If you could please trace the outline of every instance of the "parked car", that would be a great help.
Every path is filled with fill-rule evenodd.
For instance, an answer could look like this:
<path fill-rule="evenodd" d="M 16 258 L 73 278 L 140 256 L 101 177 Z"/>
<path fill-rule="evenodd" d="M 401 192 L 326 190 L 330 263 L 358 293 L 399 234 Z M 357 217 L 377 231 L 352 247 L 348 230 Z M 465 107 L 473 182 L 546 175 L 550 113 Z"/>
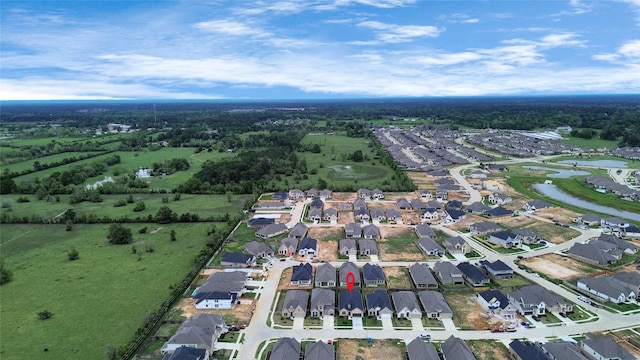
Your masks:
<path fill-rule="evenodd" d="M 493 333 L 503 332 L 506 331 L 502 328 L 496 327 L 493 328 L 492 327 L 490 331 Z"/>
<path fill-rule="evenodd" d="M 431 339 L 431 335 L 430 334 L 422 333 L 424 334 L 420 334 L 419 337 L 425 339 Z"/>
<path fill-rule="evenodd" d="M 538 242 L 540 243 L 538 244 L 543 245 L 547 245 L 547 242 L 542 240 Z"/>
<path fill-rule="evenodd" d="M 523 258 L 524 260 L 524 256 L 520 255 L 518 255 L 517 258 L 518 259 L 522 260 Z"/>
<path fill-rule="evenodd" d="M 563 312 L 560 312 L 559 315 L 564 318 L 567 318 L 567 314 Z"/>
<path fill-rule="evenodd" d="M 532 318 L 534 320 L 538 322 L 540 321 L 540 319 L 537 315 L 533 315 Z"/>
<path fill-rule="evenodd" d="M 506 332 L 515 332 L 518 330 L 515 328 L 508 328 L 507 327 Z"/>

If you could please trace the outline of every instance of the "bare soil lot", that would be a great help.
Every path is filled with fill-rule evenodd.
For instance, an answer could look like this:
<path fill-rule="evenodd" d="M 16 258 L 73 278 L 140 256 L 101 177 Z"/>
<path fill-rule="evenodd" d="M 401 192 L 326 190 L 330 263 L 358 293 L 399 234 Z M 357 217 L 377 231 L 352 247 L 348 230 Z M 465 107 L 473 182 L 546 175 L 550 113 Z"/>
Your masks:
<path fill-rule="evenodd" d="M 338 241 L 332 240 L 324 240 L 319 242 L 319 250 L 317 254 L 317 258 L 327 260 L 332 262 L 338 260 Z"/>
<path fill-rule="evenodd" d="M 423 189 L 428 189 L 433 192 L 436 187 L 433 181 L 438 177 L 427 176 L 422 172 L 407 172 L 407 176 L 411 179 L 418 188 Z"/>
<path fill-rule="evenodd" d="M 343 238 L 343 226 L 312 226 L 309 227 L 307 236 L 319 240 L 338 240 Z"/>
<path fill-rule="evenodd" d="M 521 261 L 521 263 L 535 271 L 546 275 L 550 277 L 565 280 L 587 275 L 594 272 L 594 269 L 588 265 L 571 258 L 562 256 L 555 254 L 547 254 L 542 256 L 532 257 Z"/>
<path fill-rule="evenodd" d="M 510 359 L 509 353 L 505 345 L 498 341 L 486 340 L 473 340 L 467 342 L 471 348 L 473 353 L 478 360 Z"/>
<path fill-rule="evenodd" d="M 412 286 L 410 278 L 407 267 L 384 267 L 383 269 L 385 276 L 388 289 L 402 289 L 411 290 Z"/>
<path fill-rule="evenodd" d="M 403 341 L 394 339 L 380 340 L 376 339 L 370 343 L 365 339 L 360 340 L 352 339 L 341 339 L 337 341 L 337 360 L 371 360 L 375 359 L 394 360 L 404 360 L 404 351 L 406 347 Z"/>
<path fill-rule="evenodd" d="M 392 237 L 403 238 L 416 238 L 415 231 L 412 227 L 399 225 L 400 226 L 383 226 L 379 227 L 381 234 L 382 238 L 384 239 Z"/>
<path fill-rule="evenodd" d="M 397 192 L 385 194 L 385 200 L 388 201 L 392 201 L 394 205 L 396 201 L 401 198 L 404 198 L 408 200 L 414 199 L 420 197 L 417 191 L 413 192 Z"/>
<path fill-rule="evenodd" d="M 353 212 L 354 211 L 342 211 L 338 213 L 338 224 L 342 225 L 355 222 L 355 216 Z"/>
<path fill-rule="evenodd" d="M 487 329 L 490 325 L 487 318 L 481 316 L 480 314 L 485 313 L 485 312 L 477 302 L 474 294 L 470 294 L 467 292 L 446 292 L 445 295 L 446 300 L 452 309 L 454 314 L 453 320 L 456 325 L 457 326 L 463 329 L 469 329 L 482 330 Z"/>
<path fill-rule="evenodd" d="M 253 309 L 254 305 L 244 304 L 238 304 L 233 309 L 225 310 L 201 310 L 195 308 L 195 298 L 184 298 L 177 307 L 186 318 L 190 318 L 200 313 L 213 314 L 221 315 L 227 323 L 234 324 L 249 324 L 251 318 L 250 313 Z"/>
<path fill-rule="evenodd" d="M 335 192 L 333 192 L 331 197 L 331 201 L 337 201 L 352 202 L 356 200 L 357 198 L 357 193 L 355 192 L 344 193 L 340 192 L 339 193 Z"/>
<path fill-rule="evenodd" d="M 558 207 L 555 207 L 541 210 L 536 213 L 538 216 L 556 220 L 563 223 L 572 223 L 574 218 L 578 216 L 583 215 L 582 214 L 574 212 L 573 211 Z"/>

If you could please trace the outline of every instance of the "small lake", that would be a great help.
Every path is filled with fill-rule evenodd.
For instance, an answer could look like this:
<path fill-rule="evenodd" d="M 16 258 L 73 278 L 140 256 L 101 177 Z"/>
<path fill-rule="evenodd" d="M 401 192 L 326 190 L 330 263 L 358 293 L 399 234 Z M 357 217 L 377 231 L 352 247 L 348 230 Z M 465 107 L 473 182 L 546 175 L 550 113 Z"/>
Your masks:
<path fill-rule="evenodd" d="M 563 160 L 558 162 L 558 163 L 571 165 L 575 164 L 583 166 L 603 167 L 612 168 L 628 168 L 626 161 L 614 160 Z"/>
<path fill-rule="evenodd" d="M 574 206 L 613 216 L 636 221 L 640 221 L 640 214 L 621 210 L 592 203 L 569 195 L 561 191 L 553 184 L 534 184 L 533 187 L 541 193 L 546 196 Z"/>
<path fill-rule="evenodd" d="M 589 175 L 590 173 L 586 171 L 581 170 L 565 169 L 552 168 L 548 167 L 536 166 L 523 166 L 527 169 L 536 170 L 553 171 L 554 173 L 546 175 L 551 178 L 568 178 L 572 176 Z"/>

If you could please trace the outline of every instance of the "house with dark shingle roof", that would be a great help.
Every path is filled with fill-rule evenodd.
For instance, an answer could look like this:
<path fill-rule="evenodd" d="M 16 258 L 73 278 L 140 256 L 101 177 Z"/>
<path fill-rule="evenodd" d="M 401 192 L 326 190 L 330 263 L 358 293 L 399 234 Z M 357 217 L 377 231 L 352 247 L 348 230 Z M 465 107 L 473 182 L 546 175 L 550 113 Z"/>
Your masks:
<path fill-rule="evenodd" d="M 354 210 L 354 215 L 355 219 L 363 222 L 367 222 L 371 219 L 368 209 L 364 208 L 365 209 L 358 209 Z"/>
<path fill-rule="evenodd" d="M 360 188 L 362 189 L 358 189 L 357 193 L 359 199 L 368 200 L 372 199 L 371 198 L 371 191 L 365 188 Z"/>
<path fill-rule="evenodd" d="M 442 284 L 449 285 L 464 285 L 464 280 L 462 272 L 455 266 L 451 262 L 445 261 L 440 261 L 434 264 L 434 272 L 436 276 Z"/>
<path fill-rule="evenodd" d="M 394 209 L 390 209 L 388 210 L 387 210 L 385 215 L 387 219 L 387 221 L 391 224 L 397 224 L 395 223 L 401 224 L 403 220 L 402 215 L 398 210 Z"/>
<path fill-rule="evenodd" d="M 606 265 L 610 265 L 616 263 L 620 258 L 611 254 L 606 251 L 602 251 L 602 249 L 594 244 L 594 242 L 584 244 L 576 243 L 569 249 L 567 253 L 570 257 L 589 263 L 602 266 Z"/>
<path fill-rule="evenodd" d="M 443 356 L 443 360 L 477 360 L 473 353 L 469 347 L 462 339 L 454 337 L 452 334 L 441 346 L 441 351 Z"/>
<path fill-rule="evenodd" d="M 275 220 L 272 218 L 267 218 L 255 217 L 253 218 L 248 220 L 246 225 L 250 228 L 261 228 L 265 226 L 270 225 L 275 223 Z"/>
<path fill-rule="evenodd" d="M 545 315 L 547 311 L 551 311 L 568 313 L 573 311 L 573 304 L 567 301 L 560 296 L 552 293 L 547 289 L 537 284 L 532 284 L 507 294 L 510 303 L 514 305 L 522 315 Z"/>
<path fill-rule="evenodd" d="M 437 236 L 434 230 L 427 224 L 420 224 L 415 227 L 415 231 L 419 239 L 430 239 L 434 240 L 438 237 Z"/>
<path fill-rule="evenodd" d="M 272 200 L 286 200 L 288 197 L 288 193 L 285 191 L 276 191 L 271 197 Z"/>
<path fill-rule="evenodd" d="M 359 239 L 358 241 L 359 255 L 364 256 L 374 255 L 378 255 L 378 250 L 376 241 L 371 239 Z"/>
<path fill-rule="evenodd" d="M 288 256 L 292 256 L 297 252 L 298 240 L 299 239 L 288 237 L 281 240 L 281 243 L 278 249 L 278 253 L 279 255 Z"/>
<path fill-rule="evenodd" d="M 303 256 L 306 255 L 315 255 L 317 251 L 317 240 L 312 238 L 303 238 L 301 242 L 300 243 L 298 253 Z"/>
<path fill-rule="evenodd" d="M 256 232 L 256 236 L 264 239 L 276 236 L 284 233 L 288 231 L 287 225 L 278 223 L 279 224 L 276 224 L 266 225 Z"/>
<path fill-rule="evenodd" d="M 311 294 L 311 304 L 310 309 L 311 317 L 319 318 L 325 316 L 325 315 L 332 316 L 335 314 L 335 290 L 326 289 L 314 288 Z"/>
<path fill-rule="evenodd" d="M 450 200 L 452 201 L 448 201 L 446 205 L 446 209 L 462 210 L 463 204 L 461 201 L 455 200 Z"/>
<path fill-rule="evenodd" d="M 542 240 L 543 240 L 542 236 L 538 234 L 532 230 L 528 228 L 517 228 L 512 230 L 513 233 L 520 236 L 521 239 L 524 244 L 533 244 L 537 243 Z"/>
<path fill-rule="evenodd" d="M 494 289 L 481 292 L 476 295 L 476 300 L 487 313 L 499 316 L 506 320 L 511 320 L 516 319 L 517 312 L 517 308 L 511 304 L 506 296 L 501 291 Z"/>
<path fill-rule="evenodd" d="M 283 337 L 279 339 L 273 346 L 269 360 L 286 360 L 299 359 L 301 355 L 301 346 L 299 342 L 294 338 Z"/>
<path fill-rule="evenodd" d="M 425 252 L 425 254 L 432 256 L 436 256 L 441 257 L 445 254 L 445 250 L 434 240 L 430 238 L 420 238 L 416 240 L 416 243 L 421 250 Z"/>
<path fill-rule="evenodd" d="M 457 268 L 462 272 L 463 276 L 467 283 L 473 286 L 483 286 L 489 283 L 490 279 L 481 271 L 476 267 L 467 262 L 464 262 L 457 265 Z"/>
<path fill-rule="evenodd" d="M 362 234 L 365 239 L 378 239 L 382 236 L 381 235 L 380 231 L 376 225 L 370 224 L 363 227 L 362 228 Z"/>
<path fill-rule="evenodd" d="M 572 342 L 566 341 L 561 341 L 559 342 L 549 342 L 542 344 L 542 346 L 548 356 L 553 360 L 590 360 L 579 352 L 581 351 L 576 344 Z"/>
<path fill-rule="evenodd" d="M 453 312 L 443 295 L 439 291 L 434 291 L 426 290 L 418 292 L 418 297 L 427 318 L 433 318 L 437 319 L 442 318 L 453 318 Z"/>
<path fill-rule="evenodd" d="M 630 242 L 622 239 L 615 235 L 609 234 L 601 234 L 598 239 L 598 241 L 602 241 L 607 242 L 614 245 L 619 249 L 623 251 L 628 254 L 635 254 L 637 251 L 637 247 Z"/>
<path fill-rule="evenodd" d="M 370 287 L 375 287 L 379 285 L 385 285 L 385 279 L 383 270 L 380 266 L 373 264 L 366 263 L 363 267 L 362 270 L 363 279 L 365 286 Z"/>
<path fill-rule="evenodd" d="M 614 280 L 614 277 L 604 275 L 603 276 L 591 277 L 589 276 L 581 278 L 577 280 L 577 287 L 597 296 L 604 301 L 610 301 L 617 304 L 627 301 L 631 301 L 635 300 L 638 294 L 633 289 L 622 284 Z"/>
<path fill-rule="evenodd" d="M 329 208 L 325 210 L 324 210 L 322 218 L 324 221 L 328 221 L 332 223 L 332 224 L 336 224 L 337 223 L 338 215 L 338 210 L 334 208 Z"/>
<path fill-rule="evenodd" d="M 296 239 L 300 240 L 304 238 L 307 233 L 308 229 L 306 225 L 300 222 L 298 222 L 291 230 L 288 235 L 290 237 L 296 238 Z"/>
<path fill-rule="evenodd" d="M 296 200 L 303 199 L 305 198 L 305 194 L 302 190 L 298 189 L 290 189 L 288 193 L 288 197 L 291 199 Z"/>
<path fill-rule="evenodd" d="M 480 202 L 475 202 L 471 204 L 467 206 L 466 206 L 464 210 L 468 213 L 475 214 L 483 214 L 492 209 L 488 206 Z"/>
<path fill-rule="evenodd" d="M 437 209 L 433 208 L 426 208 L 421 211 L 421 213 L 420 217 L 422 221 L 430 222 L 434 222 L 439 219 L 439 215 Z"/>
<path fill-rule="evenodd" d="M 490 242 L 497 245 L 500 245 L 505 248 L 516 248 L 521 246 L 522 242 L 520 236 L 509 231 L 499 231 L 501 232 L 494 233 L 488 236 L 487 239 Z"/>
<path fill-rule="evenodd" d="M 543 200 L 536 199 L 528 202 L 523 205 L 523 210 L 528 211 L 536 211 L 553 207 L 553 205 Z"/>
<path fill-rule="evenodd" d="M 581 340 L 579 344 L 581 351 L 590 357 L 597 359 L 628 360 L 634 360 L 635 356 L 630 353 L 623 347 L 617 343 L 612 338 L 605 336 L 597 336 L 588 332 L 585 339 Z"/>
<path fill-rule="evenodd" d="M 362 230 L 360 225 L 356 223 L 349 223 L 344 225 L 345 237 L 348 238 L 358 238 L 362 237 Z"/>
<path fill-rule="evenodd" d="M 464 211 L 452 209 L 448 209 L 443 212 L 442 218 L 444 219 L 445 223 L 449 224 L 454 223 L 464 218 L 466 214 Z"/>
<path fill-rule="evenodd" d="M 485 235 L 497 232 L 502 231 L 502 229 L 497 223 L 482 221 L 484 222 L 479 222 L 469 225 L 468 229 L 472 235 Z"/>
<path fill-rule="evenodd" d="M 584 214 L 586 215 L 578 216 L 575 220 L 575 222 L 589 226 L 596 226 L 600 225 L 602 218 L 601 216 L 594 214 Z"/>
<path fill-rule="evenodd" d="M 431 272 L 427 264 L 423 264 L 415 263 L 409 267 L 409 273 L 414 285 L 418 289 L 438 289 L 438 284 L 434 276 Z"/>
<path fill-rule="evenodd" d="M 233 267 L 247 267 L 251 266 L 255 264 L 255 258 L 253 255 L 236 252 L 226 252 L 222 254 L 220 263 L 222 266 Z"/>
<path fill-rule="evenodd" d="M 320 199 L 323 200 L 331 199 L 332 195 L 332 191 L 327 189 L 325 189 L 320 191 L 319 196 Z"/>
<path fill-rule="evenodd" d="M 432 197 L 432 195 L 430 191 L 426 189 L 419 189 L 418 192 L 421 198 L 426 199 L 431 199 Z"/>
<path fill-rule="evenodd" d="M 353 204 L 353 208 L 354 210 L 363 209 L 367 209 L 367 206 L 365 201 L 361 199 L 356 199 Z"/>
<path fill-rule="evenodd" d="M 324 206 L 324 202 L 322 200 L 318 199 L 313 199 L 309 205 L 310 210 L 311 209 L 318 209 L 322 210 Z"/>
<path fill-rule="evenodd" d="M 513 215 L 513 211 L 500 206 L 493 208 L 492 209 L 485 212 L 485 215 L 492 218 L 502 217 L 511 216 Z"/>
<path fill-rule="evenodd" d="M 291 285 L 303 286 L 307 286 L 312 284 L 312 277 L 313 267 L 308 263 L 302 263 L 292 267 Z"/>
<path fill-rule="evenodd" d="M 334 360 L 336 355 L 335 354 L 335 350 L 333 346 L 326 343 L 320 340 L 314 343 L 310 343 L 306 345 L 304 359 L 307 360 Z"/>
<path fill-rule="evenodd" d="M 551 360 L 551 358 L 538 346 L 534 343 L 529 341 L 521 341 L 518 339 L 514 339 L 509 345 L 509 352 L 514 360 Z"/>
<path fill-rule="evenodd" d="M 481 260 L 479 263 L 481 266 L 489 276 L 494 279 L 503 279 L 512 278 L 514 274 L 514 270 L 501 260 L 497 260 L 493 262 L 486 260 Z"/>
<path fill-rule="evenodd" d="M 403 198 L 401 198 L 396 201 L 396 203 L 397 207 L 402 210 L 408 210 L 412 209 L 412 207 L 410 203 L 407 199 Z"/>
<path fill-rule="evenodd" d="M 426 341 L 419 337 L 413 340 L 407 344 L 406 354 L 407 360 L 440 360 L 440 358 L 435 347 L 432 343 Z"/>
<path fill-rule="evenodd" d="M 318 190 L 314 188 L 312 188 L 308 190 L 306 195 L 308 199 L 318 198 L 319 194 Z"/>
<path fill-rule="evenodd" d="M 340 266 L 339 271 L 339 287 L 347 287 L 347 275 L 352 272 L 354 279 L 354 287 L 361 287 L 361 281 L 360 272 L 356 264 L 352 262 L 345 262 Z"/>
<path fill-rule="evenodd" d="M 268 246 L 262 243 L 255 241 L 251 241 L 253 242 L 248 243 L 243 247 L 249 253 L 257 258 L 265 258 L 274 256 L 274 251 Z"/>
<path fill-rule="evenodd" d="M 220 315 L 208 314 L 196 314 L 195 316 L 183 322 L 177 331 L 161 348 L 161 355 L 172 353 L 181 347 L 185 347 L 202 349 L 206 349 L 208 353 L 212 352 L 217 341 L 225 328 L 225 323 L 223 319 Z"/>
<path fill-rule="evenodd" d="M 391 318 L 393 314 L 393 310 L 389 296 L 386 290 L 376 290 L 375 292 L 369 293 L 365 295 L 366 300 L 367 314 L 369 316 L 375 316 L 380 319 L 381 318 Z"/>
<path fill-rule="evenodd" d="M 183 346 L 177 348 L 174 352 L 170 354 L 166 354 L 161 360 L 200 360 L 209 359 L 209 353 L 207 349 L 201 349 Z"/>
<path fill-rule="evenodd" d="M 309 209 L 309 210 L 307 214 L 307 219 L 310 221 L 319 222 L 321 221 L 323 216 L 323 212 L 322 209 Z"/>
<path fill-rule="evenodd" d="M 512 198 L 508 195 L 500 193 L 493 193 L 489 195 L 488 200 L 490 203 L 498 205 L 502 205 L 508 203 L 512 201 Z"/>
<path fill-rule="evenodd" d="M 413 199 L 411 200 L 410 201 L 411 209 L 419 211 L 422 211 L 428 207 L 426 203 L 425 203 L 420 199 Z"/>
<path fill-rule="evenodd" d="M 336 271 L 335 267 L 329 263 L 324 263 L 316 268 L 315 279 L 315 287 L 335 287 L 337 278 Z"/>
<path fill-rule="evenodd" d="M 358 252 L 356 240 L 354 239 L 343 239 L 339 241 L 339 254 L 342 255 L 357 255 Z"/>
<path fill-rule="evenodd" d="M 309 294 L 305 291 L 299 290 L 290 290 L 286 292 L 286 293 L 281 312 L 281 316 L 288 318 L 295 318 L 297 317 L 304 318 L 306 315 Z"/>
<path fill-rule="evenodd" d="M 461 236 L 455 236 L 457 237 L 452 237 L 445 239 L 443 243 L 445 247 L 447 252 L 451 254 L 466 254 L 470 252 L 471 248 L 469 244 Z"/>
<path fill-rule="evenodd" d="M 362 317 L 364 313 L 364 308 L 362 296 L 361 292 L 357 289 L 353 289 L 353 291 L 344 290 L 340 291 L 338 299 L 339 303 L 339 316 L 344 317 L 352 318 L 353 317 Z"/>

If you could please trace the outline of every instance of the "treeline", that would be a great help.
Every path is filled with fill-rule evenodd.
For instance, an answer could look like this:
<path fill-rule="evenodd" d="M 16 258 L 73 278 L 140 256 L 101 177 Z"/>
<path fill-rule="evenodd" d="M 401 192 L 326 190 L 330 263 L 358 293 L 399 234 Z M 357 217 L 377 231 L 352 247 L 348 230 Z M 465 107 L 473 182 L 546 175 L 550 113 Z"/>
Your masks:
<path fill-rule="evenodd" d="M 67 165 L 75 162 L 92 158 L 107 154 L 113 151 L 102 151 L 104 152 L 90 153 L 64 158 L 59 161 L 54 161 L 47 163 L 40 163 L 38 160 L 34 161 L 32 169 L 26 169 L 20 172 L 10 171 L 7 167 L 0 175 L 0 179 L 9 179 L 28 174 L 64 165 Z"/>

